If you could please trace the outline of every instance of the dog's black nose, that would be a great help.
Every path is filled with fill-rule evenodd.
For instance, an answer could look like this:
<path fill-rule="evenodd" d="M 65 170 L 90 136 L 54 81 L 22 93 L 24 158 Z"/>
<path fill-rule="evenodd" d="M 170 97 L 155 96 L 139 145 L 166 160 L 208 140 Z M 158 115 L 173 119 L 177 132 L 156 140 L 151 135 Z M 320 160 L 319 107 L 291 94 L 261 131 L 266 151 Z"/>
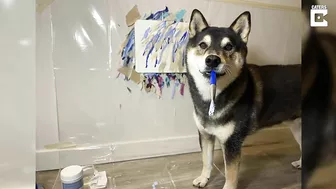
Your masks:
<path fill-rule="evenodd" d="M 220 57 L 219 57 L 215 55 L 210 55 L 206 57 L 205 62 L 207 66 L 213 68 L 217 67 L 220 63 L 221 61 Z"/>

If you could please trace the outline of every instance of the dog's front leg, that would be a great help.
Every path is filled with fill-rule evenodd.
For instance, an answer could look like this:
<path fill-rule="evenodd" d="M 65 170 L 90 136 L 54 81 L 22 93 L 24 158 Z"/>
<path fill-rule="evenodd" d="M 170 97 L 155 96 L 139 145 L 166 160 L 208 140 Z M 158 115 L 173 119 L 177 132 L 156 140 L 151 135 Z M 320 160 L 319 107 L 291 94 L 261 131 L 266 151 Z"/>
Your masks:
<path fill-rule="evenodd" d="M 302 129 L 301 118 L 298 118 L 290 122 L 286 122 L 286 124 L 288 124 L 293 135 L 296 141 L 299 145 L 301 151 L 302 151 L 301 142 L 301 137 Z M 292 162 L 292 165 L 296 168 L 301 169 L 301 162 L 302 157 L 300 157 L 300 159 L 296 161 Z"/>
<path fill-rule="evenodd" d="M 242 139 L 238 137 L 233 135 L 233 136 L 223 144 L 222 145 L 225 167 L 225 176 L 226 180 L 223 189 L 236 189 L 238 184 L 238 176 L 240 164 Z"/>
<path fill-rule="evenodd" d="M 203 187 L 208 183 L 211 173 L 213 165 L 213 157 L 214 149 L 215 137 L 212 135 L 207 134 L 205 131 L 199 131 L 199 140 L 202 153 L 203 168 L 202 171 L 201 175 L 193 181 L 193 185 L 197 187 Z"/>

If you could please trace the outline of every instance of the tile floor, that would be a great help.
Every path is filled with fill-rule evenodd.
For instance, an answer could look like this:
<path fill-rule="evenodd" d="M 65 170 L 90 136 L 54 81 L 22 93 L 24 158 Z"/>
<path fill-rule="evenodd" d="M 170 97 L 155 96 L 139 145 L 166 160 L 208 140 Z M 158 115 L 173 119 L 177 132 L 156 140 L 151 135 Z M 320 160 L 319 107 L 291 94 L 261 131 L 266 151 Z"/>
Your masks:
<path fill-rule="evenodd" d="M 299 158 L 300 154 L 298 146 L 293 138 L 289 129 L 280 127 L 261 131 L 249 137 L 246 141 L 243 148 L 239 182 L 239 189 L 296 189 L 300 188 L 301 175 L 299 170 L 292 168 L 290 163 Z M 155 189 L 193 189 L 192 183 L 193 179 L 200 175 L 202 165 L 200 153 L 186 154 L 122 162 L 106 164 L 96 166 L 98 170 L 107 170 L 109 181 L 107 189 L 151 189 L 154 182 L 159 182 Z M 225 181 L 223 160 L 221 151 L 215 151 L 215 166 L 210 180 L 205 189 L 222 189 Z M 43 185 L 45 189 L 60 189 L 61 187 L 59 176 L 59 170 L 50 171 L 37 172 L 37 182 Z"/>

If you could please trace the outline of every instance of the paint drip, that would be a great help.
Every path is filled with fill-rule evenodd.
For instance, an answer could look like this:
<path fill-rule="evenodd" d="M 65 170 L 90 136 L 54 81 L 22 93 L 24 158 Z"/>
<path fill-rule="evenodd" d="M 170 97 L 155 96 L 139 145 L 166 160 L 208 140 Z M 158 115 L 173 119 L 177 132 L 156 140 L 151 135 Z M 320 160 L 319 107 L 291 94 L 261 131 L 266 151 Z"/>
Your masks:
<path fill-rule="evenodd" d="M 184 93 L 184 88 L 185 84 L 183 83 L 181 83 L 180 89 L 180 93 L 183 97 Z"/>
<path fill-rule="evenodd" d="M 156 187 L 158 184 L 158 182 L 156 180 L 152 185 L 152 189 L 156 189 Z"/>
<path fill-rule="evenodd" d="M 174 99 L 176 91 L 176 89 L 179 85 L 179 83 L 176 79 L 174 86 L 173 87 L 172 94 L 171 98 Z"/>

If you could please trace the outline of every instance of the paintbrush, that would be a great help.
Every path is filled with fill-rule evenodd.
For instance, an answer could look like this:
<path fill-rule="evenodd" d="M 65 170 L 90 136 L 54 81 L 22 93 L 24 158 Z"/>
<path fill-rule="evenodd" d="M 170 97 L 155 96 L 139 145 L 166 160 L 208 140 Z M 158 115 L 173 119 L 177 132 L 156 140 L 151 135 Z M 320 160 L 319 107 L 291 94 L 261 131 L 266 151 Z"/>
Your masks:
<path fill-rule="evenodd" d="M 216 74 L 214 70 L 212 70 L 210 76 L 210 94 L 211 98 L 209 110 L 209 116 L 212 116 L 214 114 L 215 106 L 216 89 Z"/>

